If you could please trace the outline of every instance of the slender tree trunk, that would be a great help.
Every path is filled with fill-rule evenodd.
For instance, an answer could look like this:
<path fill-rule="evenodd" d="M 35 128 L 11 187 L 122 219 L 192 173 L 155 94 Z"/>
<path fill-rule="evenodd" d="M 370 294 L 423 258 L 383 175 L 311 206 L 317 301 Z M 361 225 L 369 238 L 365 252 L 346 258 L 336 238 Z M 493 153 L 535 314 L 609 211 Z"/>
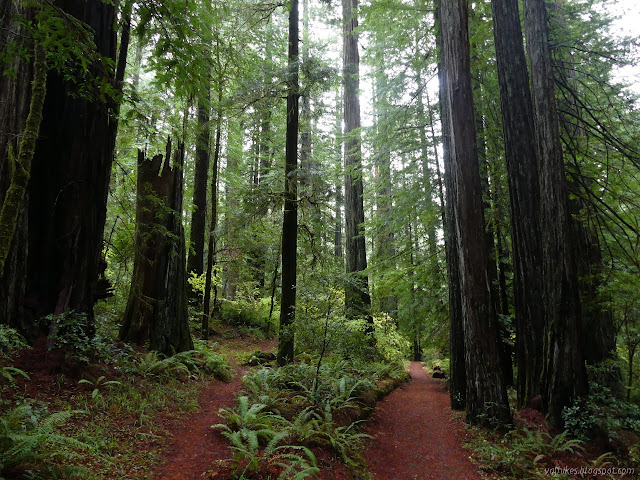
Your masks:
<path fill-rule="evenodd" d="M 357 18 L 357 0 L 343 0 L 343 32 L 344 36 L 343 55 L 344 115 L 345 167 L 345 232 L 346 272 L 349 276 L 345 290 L 345 310 L 348 318 L 366 317 L 369 333 L 373 328 L 373 320 L 370 313 L 371 301 L 368 291 L 368 279 L 365 273 L 367 266 L 365 237 L 363 228 L 364 218 L 360 118 L 359 87 L 359 58 L 356 31 L 358 23 Z"/>
<path fill-rule="evenodd" d="M 484 230 L 484 220 L 478 160 L 476 146 L 471 80 L 468 29 L 468 13 L 466 0 L 443 0 L 441 14 L 444 61 L 446 104 L 450 110 L 451 153 L 453 185 L 453 208 L 456 218 L 455 229 L 459 232 L 458 243 L 459 274 L 461 278 L 463 322 L 465 341 L 465 361 L 467 385 L 466 410 L 468 422 L 489 425 L 506 425 L 512 423 L 500 364 L 496 330 L 497 324 L 488 287 L 487 267 L 488 263 Z"/>
<path fill-rule="evenodd" d="M 160 154 L 148 160 L 142 150 L 138 152 L 137 202 L 136 211 L 136 252 L 131 287 L 119 339 L 141 345 L 148 343 L 151 349 L 169 355 L 194 348 L 189 330 L 184 233 L 181 220 L 183 187 L 182 172 L 184 157 L 184 146 L 180 144 L 174 155 L 173 166 L 171 158 L 171 140 L 167 142 L 165 157 Z"/>
<path fill-rule="evenodd" d="M 335 175 L 335 212 L 334 235 L 334 256 L 337 260 L 340 268 L 344 270 L 343 228 L 343 218 L 342 214 L 343 202 L 343 183 L 341 180 L 341 174 Z M 343 144 L 341 139 L 342 135 L 342 117 L 339 105 L 341 105 L 340 92 L 338 89 L 336 95 L 335 130 L 335 167 L 338 172 L 342 172 L 343 153 L 342 148 Z"/>
<path fill-rule="evenodd" d="M 555 92 L 549 36 L 548 15 L 544 0 L 524 0 L 524 13 L 528 55 L 531 67 L 532 95 L 537 151 L 540 161 L 540 187 L 543 263 L 545 332 L 543 374 L 543 401 L 548 410 L 550 421 L 557 426 L 562 426 L 562 409 L 588 390 L 585 366 L 580 344 L 580 325 L 581 321 L 575 258 L 569 219 L 568 195 L 555 99 Z"/>
<path fill-rule="evenodd" d="M 204 270 L 204 252 L 206 223 L 207 189 L 210 154 L 209 144 L 210 140 L 210 85 L 206 85 L 204 97 L 198 100 L 197 113 L 198 130 L 196 137 L 196 144 L 195 163 L 193 183 L 193 210 L 191 219 L 190 242 L 191 246 L 188 257 L 187 266 L 187 271 L 201 275 Z"/>
<path fill-rule="evenodd" d="M 538 177 L 539 163 L 536 156 L 533 121 L 533 111 L 517 0 L 492 0 L 493 19 L 501 102 L 502 119 L 509 190 L 514 269 L 514 304 L 516 323 L 516 354 L 518 369 L 518 406 L 525 407 L 534 396 L 541 394 L 540 376 L 542 371 L 542 347 L 544 323 L 542 304 L 542 284 L 540 232 L 541 226 L 540 198 Z"/>
<path fill-rule="evenodd" d="M 292 0 L 289 17 L 289 48 L 288 52 L 289 66 L 285 163 L 285 194 L 284 213 L 282 233 L 282 287 L 279 340 L 277 360 L 279 365 L 287 364 L 293 361 L 294 351 L 294 327 L 296 300 L 297 244 L 297 173 L 298 163 L 297 159 L 298 145 L 299 113 L 299 80 L 298 76 L 299 68 L 298 62 L 299 50 L 299 25 L 298 0 Z"/>
<path fill-rule="evenodd" d="M 393 270 L 395 262 L 395 255 L 394 236 L 392 224 L 393 207 L 392 196 L 391 157 L 389 148 L 385 141 L 379 141 L 377 150 L 374 154 L 374 174 L 376 182 L 376 210 L 378 229 L 376 236 L 378 240 L 375 251 L 376 261 L 380 270 L 380 283 L 384 282 L 384 270 Z M 381 71 L 377 77 L 374 94 L 374 108 L 377 134 L 381 135 L 388 121 L 388 101 L 387 97 L 388 81 L 384 67 L 384 58 L 378 53 L 376 62 Z M 380 298 L 380 310 L 397 319 L 398 309 L 398 301 L 389 286 L 383 287 L 387 293 Z"/>
<path fill-rule="evenodd" d="M 207 264 L 205 278 L 205 292 L 203 304 L 203 311 L 201 329 L 202 338 L 207 339 L 209 334 L 209 321 L 212 309 L 210 305 L 214 271 L 213 270 L 216 263 L 216 232 L 218 216 L 218 172 L 222 133 L 222 113 L 221 109 L 222 97 L 222 88 L 219 84 L 218 88 L 217 103 L 215 143 L 210 190 L 211 188 L 211 211 L 210 228 L 208 238 L 208 249 Z M 215 310 L 216 306 L 215 302 L 217 294 L 217 290 L 215 290 L 213 310 Z"/>

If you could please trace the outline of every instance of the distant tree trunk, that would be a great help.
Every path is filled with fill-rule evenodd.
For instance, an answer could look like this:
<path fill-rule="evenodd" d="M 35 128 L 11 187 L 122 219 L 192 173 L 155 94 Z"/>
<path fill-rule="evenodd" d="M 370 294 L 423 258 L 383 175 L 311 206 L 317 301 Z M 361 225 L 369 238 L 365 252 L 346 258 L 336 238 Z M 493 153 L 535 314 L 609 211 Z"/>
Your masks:
<path fill-rule="evenodd" d="M 336 175 L 335 196 L 335 213 L 334 236 L 334 257 L 338 260 L 340 268 L 344 268 L 343 229 L 342 206 L 343 208 L 343 185 L 339 174 Z M 335 135 L 335 154 L 336 168 L 340 173 L 342 170 L 342 164 L 343 158 L 341 134 L 342 134 L 342 120 L 341 109 L 337 106 L 341 105 L 340 93 L 338 89 L 336 92 Z"/>
<path fill-rule="evenodd" d="M 29 230 L 26 282 L 22 313 L 26 318 L 35 319 L 51 313 L 56 315 L 72 310 L 92 316 L 99 276 L 104 268 L 102 252 L 106 207 L 117 124 L 112 115 L 116 110 L 117 103 L 113 98 L 103 102 L 96 94 L 93 100 L 71 95 L 77 91 L 77 84 L 65 80 L 65 75 L 50 71 L 47 80 L 47 90 L 40 133 L 33 160 L 29 185 Z M 70 0 L 54 2 L 64 13 L 86 23 L 92 31 L 97 53 L 116 62 L 115 7 L 99 0 Z M 94 63 L 91 67 L 91 75 L 114 82 L 114 72 Z"/>
<path fill-rule="evenodd" d="M 587 380 L 583 354 L 580 347 L 580 309 L 576 268 L 568 208 L 568 195 L 555 99 L 555 90 L 549 39 L 548 14 L 544 0 L 524 0 L 524 13 L 528 55 L 531 67 L 532 94 L 537 150 L 540 161 L 540 184 L 542 215 L 542 238 L 544 295 L 545 333 L 543 375 L 543 400 L 548 411 L 550 421 L 556 426 L 562 427 L 562 409 L 588 390 Z"/>
<path fill-rule="evenodd" d="M 207 191 L 210 156 L 209 144 L 210 140 L 210 85 L 206 85 L 204 97 L 198 100 L 197 113 L 198 130 L 196 137 L 196 144 L 195 163 L 193 183 L 193 210 L 191 220 L 190 241 L 191 247 L 188 254 L 187 271 L 201 275 L 204 270 L 204 253 L 207 206 Z"/>
<path fill-rule="evenodd" d="M 357 24 L 357 0 L 342 0 L 344 33 L 343 56 L 344 115 L 345 169 L 345 230 L 346 272 L 349 276 L 345 290 L 345 310 L 348 318 L 363 317 L 367 319 L 369 332 L 373 330 L 373 320 L 370 313 L 371 301 L 368 291 L 368 278 L 364 272 L 367 266 L 365 237 L 363 228 L 364 218 L 360 120 L 359 87 L 359 58 L 356 34 Z"/>
<path fill-rule="evenodd" d="M 306 204 L 310 203 L 313 199 L 314 184 L 313 180 L 312 155 L 312 135 L 311 102 L 310 93 L 306 92 L 300 99 L 300 160 L 300 171 L 299 180 L 300 194 L 301 198 L 306 198 Z M 303 21 L 302 50 L 302 60 L 303 64 L 308 63 L 310 58 L 309 47 L 309 0 L 303 0 Z"/>
<path fill-rule="evenodd" d="M 519 407 L 524 408 L 534 396 L 541 394 L 540 378 L 542 370 L 543 353 L 544 317 L 542 305 L 542 283 L 540 231 L 541 227 L 540 197 L 538 176 L 539 164 L 535 149 L 533 111 L 517 0 L 492 0 L 494 28 L 505 150 L 510 203 L 514 270 L 514 304 L 516 323 L 516 357 L 518 369 L 517 391 Z"/>
<path fill-rule="evenodd" d="M 462 297 L 458 258 L 458 240 L 455 222 L 454 200 L 453 196 L 454 188 L 452 166 L 451 133 L 451 113 L 445 88 L 445 65 L 441 21 L 442 3 L 448 0 L 437 0 L 436 13 L 436 33 L 439 55 L 438 71 L 439 85 L 440 113 L 442 128 L 442 137 L 444 172 L 444 181 L 446 188 L 445 208 L 441 211 L 445 233 L 445 247 L 447 267 L 449 302 L 450 356 L 450 396 L 451 408 L 455 410 L 461 410 L 465 408 L 466 400 L 466 380 L 465 357 L 464 334 L 462 312 Z M 442 202 L 442 185 L 440 191 Z"/>
<path fill-rule="evenodd" d="M 183 187 L 182 172 L 184 157 L 184 146 L 180 145 L 175 154 L 174 165 L 171 164 L 171 140 L 167 143 L 165 156 L 159 154 L 148 160 L 143 151 L 138 151 L 138 163 L 135 256 L 134 267 L 128 301 L 119 335 L 121 340 L 141 345 L 148 343 L 151 349 L 169 355 L 194 348 L 189 330 L 184 233 L 181 221 Z"/>
<path fill-rule="evenodd" d="M 444 60 L 446 104 L 450 110 L 451 155 L 453 184 L 453 208 L 456 218 L 455 229 L 459 232 L 458 243 L 459 274 L 461 278 L 463 322 L 465 338 L 465 360 L 467 387 L 466 406 L 467 422 L 488 425 L 506 425 L 511 423 L 511 416 L 500 365 L 497 337 L 497 323 L 489 292 L 487 271 L 488 259 L 486 248 L 483 208 L 476 144 L 471 81 L 468 29 L 468 13 L 466 0 L 442 0 L 441 20 Z"/>
<path fill-rule="evenodd" d="M 208 339 L 209 333 L 209 322 L 212 310 L 211 305 L 211 296 L 213 283 L 214 267 L 216 263 L 216 232 L 218 217 L 218 178 L 219 160 L 221 147 L 222 129 L 222 113 L 221 108 L 223 93 L 220 84 L 218 88 L 217 103 L 218 107 L 217 111 L 215 141 L 210 190 L 211 190 L 211 211 L 210 226 L 208 238 L 208 251 L 206 272 L 205 279 L 205 287 L 201 328 L 201 334 L 203 339 Z M 214 301 L 213 310 L 216 309 L 215 301 L 217 296 L 217 287 L 213 287 L 214 291 Z"/>
<path fill-rule="evenodd" d="M 279 339 L 277 361 L 279 365 L 284 365 L 293 361 L 294 353 L 294 327 L 296 300 L 297 244 L 297 174 L 298 162 L 297 158 L 298 146 L 299 112 L 299 68 L 298 64 L 299 46 L 299 23 L 298 0 L 292 0 L 289 17 L 289 46 L 288 50 L 289 70 L 287 104 L 286 146 L 285 157 L 285 196 L 282 235 L 282 288 Z"/>
<path fill-rule="evenodd" d="M 394 235 L 392 225 L 393 208 L 392 195 L 391 156 L 388 145 L 383 141 L 378 141 L 377 150 L 374 154 L 374 174 L 376 182 L 376 210 L 378 230 L 376 236 L 377 240 L 377 246 L 375 250 L 376 262 L 380 271 L 380 282 L 384 280 L 384 271 L 394 269 L 395 257 Z M 387 97 L 388 81 L 384 68 L 384 57 L 377 52 L 377 63 L 381 71 L 377 77 L 374 94 L 374 108 L 377 134 L 381 135 L 386 126 L 388 119 L 388 101 Z M 398 311 L 398 301 L 392 290 L 386 285 L 385 289 L 386 293 L 380 298 L 380 310 L 397 319 Z"/>
<path fill-rule="evenodd" d="M 224 229 L 223 238 L 227 240 L 225 245 L 226 259 L 224 266 L 224 295 L 227 300 L 235 300 L 239 276 L 239 272 L 240 268 L 236 253 L 237 251 L 232 239 L 236 236 L 236 231 L 238 227 L 238 218 L 232 215 L 227 214 L 224 218 Z M 245 127 L 240 121 L 238 125 L 227 121 L 227 160 L 225 170 L 227 178 L 239 177 L 239 162 L 242 150 L 242 133 Z M 232 182 L 225 183 L 225 202 L 226 210 L 228 211 L 239 202 L 239 196 L 236 192 Z"/>

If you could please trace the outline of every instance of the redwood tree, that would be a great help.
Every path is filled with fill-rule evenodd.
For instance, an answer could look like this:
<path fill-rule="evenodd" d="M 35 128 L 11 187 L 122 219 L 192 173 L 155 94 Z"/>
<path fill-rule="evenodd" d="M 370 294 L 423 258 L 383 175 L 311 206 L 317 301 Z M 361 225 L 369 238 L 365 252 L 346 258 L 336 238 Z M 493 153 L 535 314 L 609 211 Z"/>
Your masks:
<path fill-rule="evenodd" d="M 576 264 L 569 217 L 568 194 L 558 122 L 553 71 L 549 37 L 548 14 L 544 0 L 524 0 L 524 14 L 528 56 L 530 60 L 533 107 L 537 151 L 540 161 L 540 196 L 542 211 L 542 244 L 543 264 L 545 332 L 543 376 L 543 398 L 551 423 L 562 426 L 562 410 L 579 396 L 587 392 L 588 387 L 585 367 L 580 345 L 580 308 Z"/>
<path fill-rule="evenodd" d="M 82 41 L 75 48 L 82 52 L 84 62 L 88 63 L 88 74 L 83 76 L 74 71 L 50 71 L 47 77 L 47 88 L 40 131 L 32 163 L 27 194 L 12 250 L 9 254 L 9 272 L 2 281 L 9 289 L 0 289 L 1 314 L 20 319 L 23 330 L 35 325 L 36 319 L 49 314 L 58 314 L 73 310 L 91 315 L 97 291 L 98 278 L 104 267 L 102 256 L 103 231 L 106 215 L 106 203 L 115 141 L 116 123 L 112 115 L 117 102 L 90 79 L 98 78 L 114 84 L 115 73 L 108 63 L 100 60 L 99 56 L 116 62 L 115 5 L 96 0 L 59 0 L 54 3 L 53 15 L 62 12 L 59 25 Z M 15 96 L 8 104 L 17 111 L 10 115 L 13 129 L 23 121 L 20 109 L 24 108 L 24 92 L 12 90 L 12 81 L 3 79 L 2 96 L 0 105 L 4 104 L 6 91 Z M 31 74 L 21 64 L 18 75 Z M 28 87 L 29 77 L 20 77 L 19 82 Z M 14 2 L 4 2 L 2 8 L 3 16 L 6 5 Z M 72 59 L 75 52 L 67 51 Z"/>
<path fill-rule="evenodd" d="M 488 253 L 486 247 L 482 196 L 475 133 L 475 124 L 471 83 L 470 54 L 468 31 L 468 8 L 466 0 L 442 0 L 441 11 L 442 42 L 444 59 L 444 91 L 449 114 L 446 119 L 450 136 L 453 211 L 455 216 L 455 228 L 458 235 L 458 266 L 460 278 L 465 347 L 466 393 L 466 413 L 468 422 L 490 425 L 503 425 L 511 423 L 511 416 L 500 365 L 496 318 L 488 287 Z"/>
<path fill-rule="evenodd" d="M 540 229 L 540 197 L 538 179 L 538 161 L 535 148 L 533 120 L 533 110 L 517 0 L 492 0 L 495 45 L 500 93 L 507 173 L 510 203 L 511 234 L 513 250 L 514 274 L 513 284 L 516 327 L 516 360 L 518 368 L 517 389 L 519 406 L 524 408 L 534 396 L 541 394 L 540 379 L 542 368 L 542 347 L 544 320 L 542 305 L 542 291 Z"/>
<path fill-rule="evenodd" d="M 347 316 L 353 318 L 365 316 L 369 321 L 370 328 L 372 328 L 372 318 L 370 314 L 371 300 L 368 291 L 368 279 L 365 273 L 367 266 L 365 238 L 363 229 L 364 217 L 361 142 L 361 130 L 359 91 L 359 57 L 356 30 L 358 25 L 357 14 L 357 0 L 342 0 L 343 16 L 343 64 L 344 118 L 345 194 L 344 198 L 345 218 L 345 244 L 347 283 L 345 291 L 345 307 Z"/>

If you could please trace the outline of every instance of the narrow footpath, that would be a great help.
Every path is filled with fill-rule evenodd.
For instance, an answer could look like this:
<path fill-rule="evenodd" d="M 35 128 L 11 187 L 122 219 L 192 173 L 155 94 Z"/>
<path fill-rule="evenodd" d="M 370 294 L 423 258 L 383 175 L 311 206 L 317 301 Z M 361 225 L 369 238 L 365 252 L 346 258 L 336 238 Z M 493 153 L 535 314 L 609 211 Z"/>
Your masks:
<path fill-rule="evenodd" d="M 412 380 L 409 384 L 393 392 L 385 399 L 379 403 L 371 417 L 366 423 L 364 431 L 375 438 L 369 442 L 364 454 L 373 480 L 482 480 L 475 467 L 469 459 L 468 454 L 462 447 L 463 428 L 450 418 L 449 396 L 442 384 L 430 377 L 419 362 L 412 362 L 410 368 Z"/>

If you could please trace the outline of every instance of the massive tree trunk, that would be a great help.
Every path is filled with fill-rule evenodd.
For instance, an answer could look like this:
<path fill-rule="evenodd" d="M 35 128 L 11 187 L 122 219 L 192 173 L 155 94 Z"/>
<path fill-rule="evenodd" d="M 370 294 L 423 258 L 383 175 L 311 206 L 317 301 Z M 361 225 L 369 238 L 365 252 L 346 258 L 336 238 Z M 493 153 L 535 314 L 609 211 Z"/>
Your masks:
<path fill-rule="evenodd" d="M 75 96 L 77 86 L 66 81 L 63 74 L 49 71 L 42 124 L 32 166 L 29 190 L 29 230 L 26 286 L 23 298 L 23 315 L 31 320 L 52 313 L 57 315 L 72 310 L 92 315 L 98 278 L 104 267 L 102 256 L 103 230 L 106 217 L 106 205 L 117 123 L 111 115 L 115 110 L 115 101 L 103 102 L 96 91 L 92 99 Z M 113 5 L 97 0 L 70 0 L 55 2 L 65 13 L 87 23 L 94 33 L 94 40 L 98 53 L 115 61 L 115 10 Z M 114 71 L 104 71 L 102 66 L 93 64 L 92 75 L 114 79 Z"/>
<path fill-rule="evenodd" d="M 458 241 L 453 193 L 454 189 L 452 166 L 451 133 L 451 113 L 445 88 L 445 63 L 441 22 L 442 2 L 448 0 L 437 0 L 436 13 L 436 34 L 439 54 L 438 67 L 440 111 L 442 130 L 442 138 L 444 173 L 444 181 L 446 188 L 446 197 L 442 198 L 442 184 L 440 188 L 441 201 L 445 199 L 445 207 L 441 212 L 445 234 L 445 249 L 447 266 L 450 340 L 449 344 L 450 352 L 450 385 L 449 389 L 451 408 L 455 410 L 461 410 L 465 408 L 466 400 L 466 379 L 464 333 L 462 311 L 461 284 L 459 272 Z"/>
<path fill-rule="evenodd" d="M 368 277 L 363 272 L 367 269 L 366 249 L 363 225 L 364 220 L 361 144 L 359 90 L 359 57 L 356 33 L 357 25 L 357 0 L 343 0 L 343 75 L 344 97 L 345 187 L 345 241 L 347 284 L 345 290 L 345 311 L 348 318 L 365 317 L 368 321 L 369 329 L 373 329 L 373 322 L 370 312 L 371 301 L 368 290 Z"/>
<path fill-rule="evenodd" d="M 528 54 L 531 67 L 532 93 L 537 151 L 540 161 L 540 185 L 542 212 L 542 235 L 545 330 L 543 377 L 543 400 L 548 411 L 550 421 L 557 426 L 562 426 L 562 410 L 579 396 L 586 393 L 588 388 L 583 356 L 580 346 L 580 308 L 574 249 L 570 227 L 567 185 L 563 161 L 563 155 L 559 132 L 551 54 L 549 39 L 548 14 L 544 0 L 524 0 L 524 12 Z"/>
<path fill-rule="evenodd" d="M 542 370 L 542 346 L 544 330 L 544 318 L 542 306 L 542 284 L 540 230 L 540 198 L 538 176 L 539 165 L 535 149 L 533 113 L 517 0 L 492 0 L 494 28 L 505 150 L 510 202 L 511 233 L 513 249 L 514 275 L 514 304 L 516 323 L 516 357 L 518 369 L 517 389 L 519 406 L 524 408 L 534 396 L 541 394 L 540 378 Z"/>
<path fill-rule="evenodd" d="M 453 184 L 453 209 L 455 213 L 455 227 L 458 233 L 458 257 L 462 291 L 462 306 L 465 343 L 466 391 L 466 413 L 468 422 L 489 425 L 505 425 L 512 422 L 500 365 L 496 318 L 488 288 L 487 259 L 482 196 L 476 144 L 471 81 L 468 29 L 468 13 L 466 0 L 442 0 L 441 20 L 444 62 L 444 85 L 447 105 L 450 110 L 449 126 Z"/>
<path fill-rule="evenodd" d="M 135 256 L 131 287 L 120 333 L 121 340 L 141 345 L 148 343 L 151 349 L 169 355 L 193 349 L 193 342 L 189 331 L 184 234 L 181 219 L 183 191 L 182 171 L 184 158 L 184 146 L 180 145 L 174 155 L 174 164 L 171 163 L 171 142 L 168 140 L 165 156 L 159 154 L 148 160 L 143 151 L 138 151 L 138 163 Z"/>
<path fill-rule="evenodd" d="M 289 47 L 288 51 L 289 67 L 289 75 L 287 105 L 286 146 L 285 159 L 285 196 L 282 235 L 282 287 L 279 340 L 277 360 L 279 365 L 287 364 L 293 361 L 294 351 L 294 327 L 296 300 L 297 256 L 297 171 L 298 163 L 297 158 L 298 144 L 299 110 L 298 98 L 299 94 L 298 60 L 299 48 L 299 23 L 298 0 L 292 0 L 290 9 L 289 22 Z"/>

